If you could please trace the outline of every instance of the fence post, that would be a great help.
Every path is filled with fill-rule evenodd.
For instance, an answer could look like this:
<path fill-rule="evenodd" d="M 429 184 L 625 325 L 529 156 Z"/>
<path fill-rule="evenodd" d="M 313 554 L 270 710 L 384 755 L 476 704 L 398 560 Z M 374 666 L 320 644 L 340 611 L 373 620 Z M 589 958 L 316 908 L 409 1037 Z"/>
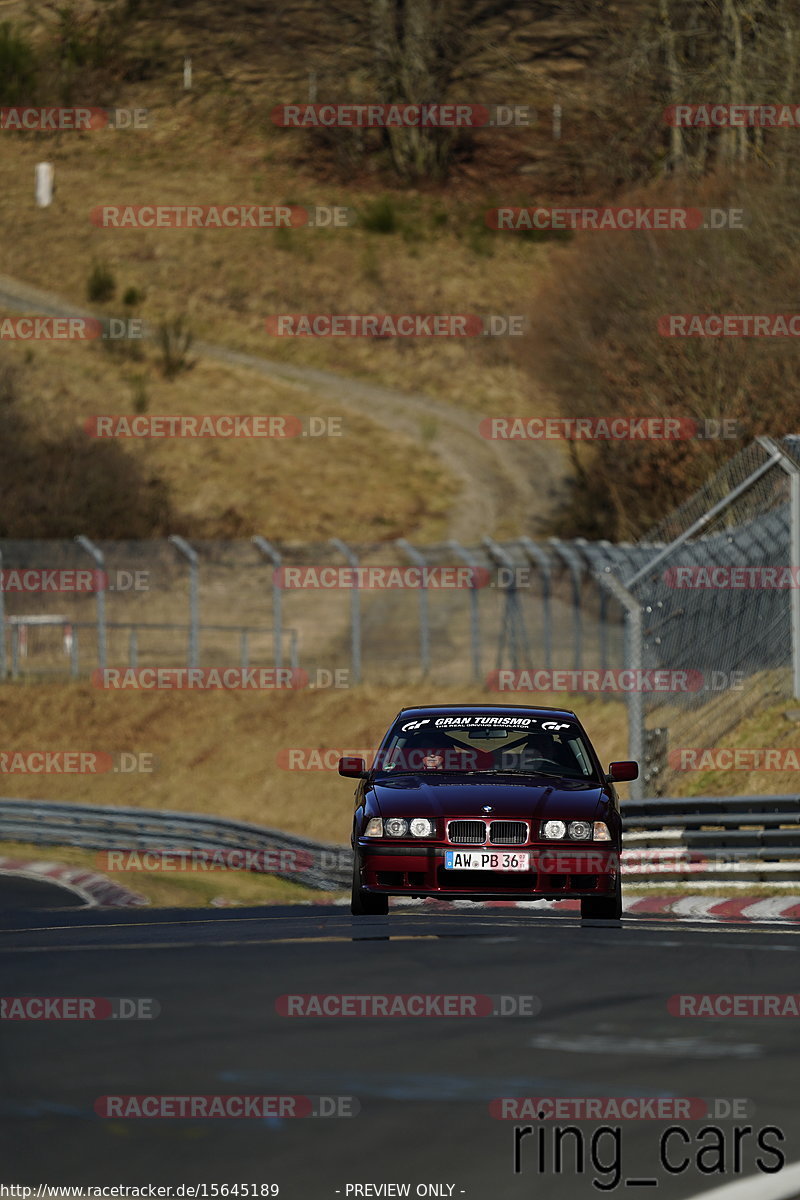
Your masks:
<path fill-rule="evenodd" d="M 470 628 L 472 671 L 472 677 L 475 682 L 480 682 L 481 658 L 480 630 L 479 621 L 479 593 L 476 575 L 476 570 L 479 565 L 473 555 L 463 547 L 456 540 L 452 540 L 447 544 L 450 548 L 473 572 L 470 590 Z"/>
<path fill-rule="evenodd" d="M 428 675 L 430 668 L 430 638 L 428 596 L 427 585 L 423 583 L 420 588 L 419 595 L 420 643 L 420 658 L 423 677 Z M 424 569 L 426 565 L 424 557 L 405 538 L 395 539 L 395 544 L 403 551 L 415 566 Z"/>
<path fill-rule="evenodd" d="M 189 626 L 188 665 L 190 669 L 198 668 L 200 659 L 199 650 L 199 562 L 198 555 L 185 539 L 177 535 L 170 535 L 169 540 L 186 559 L 189 564 Z"/>
<path fill-rule="evenodd" d="M 77 535 L 75 540 L 92 558 L 101 574 L 100 586 L 96 588 L 97 634 L 97 649 L 98 665 L 101 670 L 105 670 L 107 664 L 106 645 L 105 580 L 105 563 L 103 553 L 84 535 Z"/>
<path fill-rule="evenodd" d="M 355 684 L 361 682 L 361 623 L 360 596 L 356 574 L 356 581 L 351 591 L 351 668 Z M 337 538 L 331 538 L 328 543 L 341 553 L 345 559 L 357 572 L 359 565 L 358 556 L 344 542 Z"/>
<path fill-rule="evenodd" d="M 70 672 L 73 679 L 79 678 L 79 627 L 73 624 L 72 631 L 72 638 L 70 648 Z"/>
<path fill-rule="evenodd" d="M 576 670 L 580 670 L 582 666 L 582 640 L 581 576 L 582 572 L 580 560 L 574 550 L 558 538 L 552 537 L 548 539 L 556 552 L 569 569 L 572 583 L 573 609 L 574 660 L 573 665 Z"/>
<path fill-rule="evenodd" d="M 251 541 L 272 564 L 275 569 L 272 575 L 273 640 L 274 644 L 274 667 L 279 670 L 282 666 L 282 639 L 283 635 L 282 626 L 282 589 L 279 576 L 276 580 L 276 571 L 281 567 L 282 557 L 279 551 L 269 542 L 261 536 L 252 536 Z"/>
<path fill-rule="evenodd" d="M 483 543 L 493 560 L 501 567 L 510 572 L 510 581 L 504 589 L 505 599 L 503 618 L 496 665 L 498 669 L 502 666 L 502 658 L 507 637 L 510 647 L 513 667 L 530 666 L 530 652 L 515 577 L 515 565 L 508 553 L 489 536 L 483 538 Z"/>
<path fill-rule="evenodd" d="M 800 468 L 795 461 L 770 438 L 765 436 L 757 439 L 764 449 L 773 456 L 780 455 L 780 466 L 789 475 L 790 489 L 790 544 L 789 551 L 791 574 L 793 585 L 790 589 L 791 632 L 792 642 L 792 675 L 793 697 L 800 700 Z"/>
<path fill-rule="evenodd" d="M 531 561 L 538 567 L 541 581 L 541 592 L 544 652 L 545 658 L 544 666 L 548 669 L 552 669 L 552 649 L 551 578 L 550 561 L 545 551 L 527 536 L 522 536 L 519 541 Z"/>
<path fill-rule="evenodd" d="M 643 667 L 642 640 L 642 613 L 640 604 L 634 595 L 611 573 L 607 567 L 597 573 L 596 578 L 601 587 L 605 588 L 618 600 L 625 612 L 625 646 L 624 659 L 626 669 L 639 673 Z M 645 741 L 643 692 L 635 687 L 627 695 L 628 721 L 628 755 L 640 764 L 640 777 L 631 783 L 630 800 L 640 800 L 644 798 L 644 781 L 643 777 Z"/>

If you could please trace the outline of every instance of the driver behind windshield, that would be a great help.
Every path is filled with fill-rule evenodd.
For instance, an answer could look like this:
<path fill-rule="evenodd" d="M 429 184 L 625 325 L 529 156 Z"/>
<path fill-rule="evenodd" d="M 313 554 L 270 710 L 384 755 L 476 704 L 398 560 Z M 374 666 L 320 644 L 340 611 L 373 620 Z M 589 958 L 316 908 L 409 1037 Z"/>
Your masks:
<path fill-rule="evenodd" d="M 468 770 L 526 773 L 561 774 L 575 778 L 585 776 L 588 772 L 580 760 L 579 739 L 562 741 L 562 734 L 533 730 L 477 728 L 467 727 L 429 730 L 400 731 L 381 756 L 385 770 L 457 771 Z"/>

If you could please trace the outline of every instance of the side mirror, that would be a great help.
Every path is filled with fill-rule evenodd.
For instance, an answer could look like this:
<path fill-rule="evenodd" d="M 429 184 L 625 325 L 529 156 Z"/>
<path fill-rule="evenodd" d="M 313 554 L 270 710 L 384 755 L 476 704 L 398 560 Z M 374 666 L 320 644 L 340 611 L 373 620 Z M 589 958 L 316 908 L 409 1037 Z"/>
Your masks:
<path fill-rule="evenodd" d="M 608 778 L 613 782 L 623 782 L 632 781 L 638 778 L 639 774 L 639 764 L 635 761 L 618 761 L 609 764 Z"/>
<path fill-rule="evenodd" d="M 358 778 L 362 778 L 366 775 L 365 762 L 363 758 L 354 756 L 347 756 L 339 758 L 338 769 L 339 775 L 347 777 Z"/>

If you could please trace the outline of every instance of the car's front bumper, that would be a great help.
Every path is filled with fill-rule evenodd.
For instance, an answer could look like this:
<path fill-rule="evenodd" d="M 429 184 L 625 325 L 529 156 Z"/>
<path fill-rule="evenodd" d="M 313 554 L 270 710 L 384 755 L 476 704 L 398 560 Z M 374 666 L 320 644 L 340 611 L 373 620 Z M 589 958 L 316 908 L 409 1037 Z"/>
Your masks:
<path fill-rule="evenodd" d="M 572 847 L 536 843 L 510 847 L 457 847 L 442 844 L 410 845 L 389 845 L 360 837 L 356 843 L 362 889 L 368 892 L 395 895 L 493 899 L 514 898 L 568 898 L 585 896 L 610 895 L 615 892 L 619 873 L 619 850 L 611 843 L 595 843 Z M 530 871 L 453 870 L 444 868 L 445 851 L 456 849 L 491 849 L 530 854 Z"/>

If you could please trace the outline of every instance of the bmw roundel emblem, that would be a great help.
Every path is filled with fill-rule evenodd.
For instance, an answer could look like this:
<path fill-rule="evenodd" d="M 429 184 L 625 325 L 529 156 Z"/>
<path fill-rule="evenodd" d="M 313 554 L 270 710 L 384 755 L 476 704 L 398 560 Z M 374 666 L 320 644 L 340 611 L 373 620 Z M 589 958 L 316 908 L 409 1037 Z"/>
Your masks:
<path fill-rule="evenodd" d="M 485 813 L 490 813 L 493 811 L 493 807 L 489 805 L 485 805 L 481 810 Z"/>

